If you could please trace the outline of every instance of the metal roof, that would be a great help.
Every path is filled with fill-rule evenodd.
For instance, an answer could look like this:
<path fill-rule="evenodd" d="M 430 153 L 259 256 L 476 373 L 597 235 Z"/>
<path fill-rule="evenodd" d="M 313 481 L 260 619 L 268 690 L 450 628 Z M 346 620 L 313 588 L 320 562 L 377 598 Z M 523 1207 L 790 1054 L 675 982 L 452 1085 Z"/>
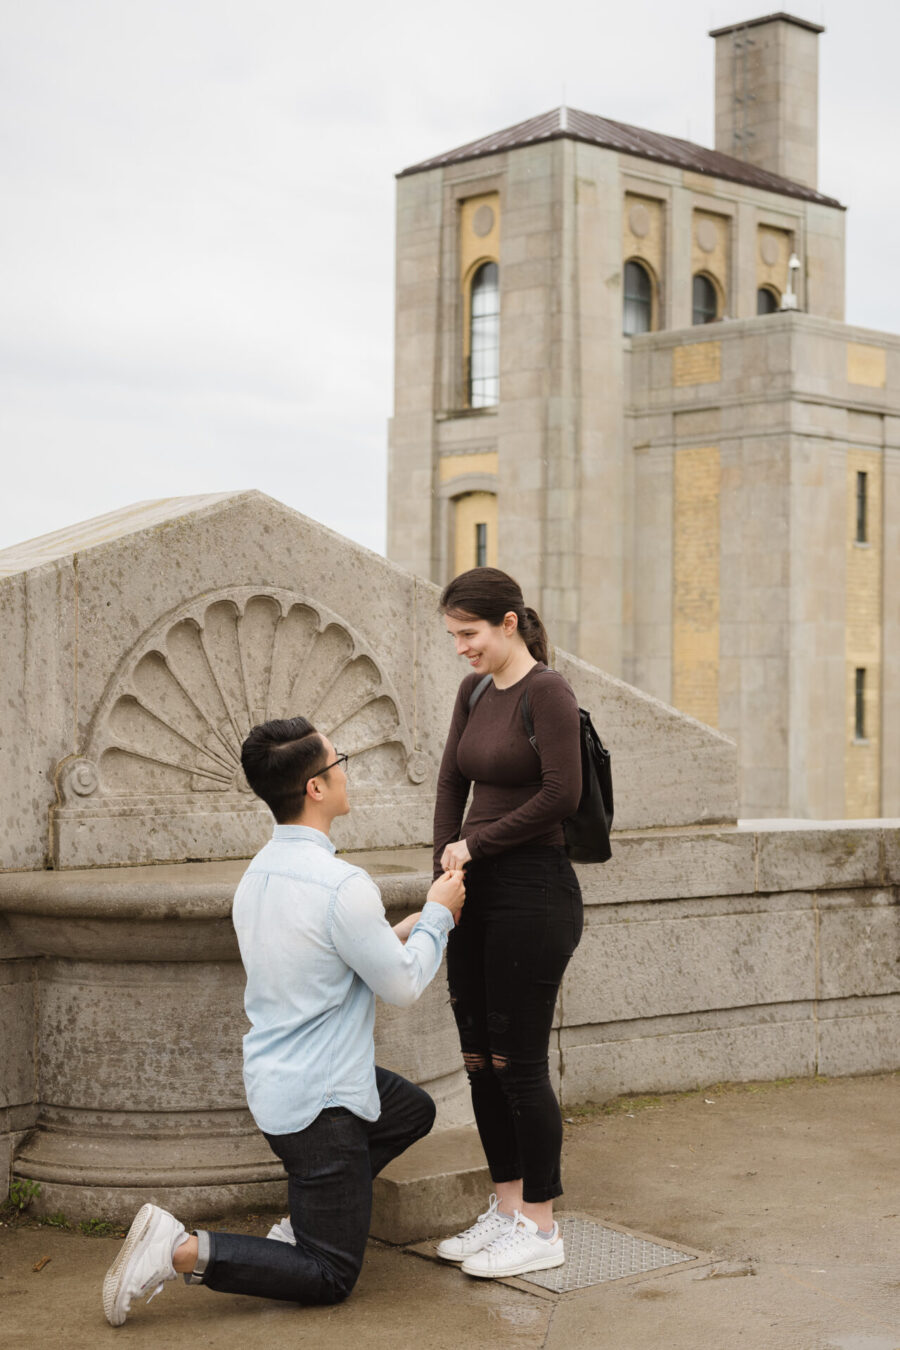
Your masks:
<path fill-rule="evenodd" d="M 698 144 L 618 122 L 572 108 L 561 107 L 406 168 L 396 177 L 402 177 L 552 140 L 569 139 L 584 142 L 713 177 L 746 184 L 756 188 L 844 210 L 839 201 L 802 184 L 797 183 L 742 160 Z"/>
<path fill-rule="evenodd" d="M 809 21 L 794 16 L 782 11 L 770 14 L 756 19 L 744 21 L 718 28 L 709 32 L 709 36 L 715 37 L 778 21 L 786 22 L 819 34 L 826 31 L 824 27 Z"/>

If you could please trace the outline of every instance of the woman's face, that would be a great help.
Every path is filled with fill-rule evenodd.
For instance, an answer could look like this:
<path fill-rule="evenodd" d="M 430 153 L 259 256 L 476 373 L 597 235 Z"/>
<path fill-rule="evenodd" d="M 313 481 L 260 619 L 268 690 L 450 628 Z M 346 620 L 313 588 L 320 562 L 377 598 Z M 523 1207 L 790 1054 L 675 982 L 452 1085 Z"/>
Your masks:
<path fill-rule="evenodd" d="M 456 651 L 468 661 L 472 670 L 482 674 L 494 673 L 502 669 L 512 654 L 516 640 L 520 641 L 516 615 L 511 612 L 504 616 L 503 625 L 494 625 L 486 620 L 458 614 L 446 614 L 444 618 L 447 630 L 455 642 Z"/>

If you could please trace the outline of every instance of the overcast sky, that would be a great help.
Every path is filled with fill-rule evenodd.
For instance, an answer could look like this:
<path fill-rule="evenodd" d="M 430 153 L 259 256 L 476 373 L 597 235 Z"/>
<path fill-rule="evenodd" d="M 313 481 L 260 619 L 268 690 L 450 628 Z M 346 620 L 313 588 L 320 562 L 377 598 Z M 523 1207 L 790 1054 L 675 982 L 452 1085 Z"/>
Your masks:
<path fill-rule="evenodd" d="M 0 144 L 3 202 L 0 218 L 0 428 L 3 457 L 0 548 L 145 498 L 257 487 L 379 551 L 385 543 L 386 422 L 392 403 L 394 173 L 408 165 L 556 106 L 568 105 L 712 145 L 714 43 L 707 29 L 776 9 L 735 0 L 517 1 L 325 5 L 293 0 L 5 0 L 0 38 Z M 897 149 L 900 6 L 890 0 L 808 0 L 792 12 L 828 27 L 820 42 L 820 189 L 848 204 L 848 322 L 900 331 L 900 181 Z"/>

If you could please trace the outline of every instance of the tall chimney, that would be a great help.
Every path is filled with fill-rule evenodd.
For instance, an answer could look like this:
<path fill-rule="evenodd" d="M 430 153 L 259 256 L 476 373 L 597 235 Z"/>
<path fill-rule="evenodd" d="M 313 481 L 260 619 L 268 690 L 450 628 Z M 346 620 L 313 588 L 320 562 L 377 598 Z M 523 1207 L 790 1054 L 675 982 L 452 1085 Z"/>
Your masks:
<path fill-rule="evenodd" d="M 782 12 L 711 31 L 716 43 L 715 149 L 809 187 L 817 188 L 818 124 L 818 35 L 826 30 L 820 26 Z"/>

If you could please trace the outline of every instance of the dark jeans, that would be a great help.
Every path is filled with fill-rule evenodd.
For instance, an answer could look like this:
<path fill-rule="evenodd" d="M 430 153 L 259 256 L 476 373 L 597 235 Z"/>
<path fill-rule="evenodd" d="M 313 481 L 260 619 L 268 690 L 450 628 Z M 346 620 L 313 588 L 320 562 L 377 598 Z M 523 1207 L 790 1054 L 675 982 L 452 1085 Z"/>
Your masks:
<path fill-rule="evenodd" d="M 564 849 L 534 846 L 471 862 L 466 868 L 466 901 L 459 924 L 450 935 L 447 958 L 450 993 L 471 1088 L 474 1114 L 493 1181 L 523 1180 L 523 1200 L 536 1204 L 561 1195 L 560 1160 L 562 1129 L 559 1105 L 549 1079 L 548 1046 L 556 999 L 563 972 L 580 939 L 583 921 L 580 887 Z"/>
<path fill-rule="evenodd" d="M 201 1282 L 216 1291 L 246 1294 L 307 1304 L 332 1304 L 344 1300 L 352 1290 L 361 1267 L 370 1224 L 373 1177 L 396 1156 L 430 1131 L 436 1111 L 430 1095 L 398 1075 L 378 1067 L 376 1073 L 382 1113 L 376 1122 L 365 1121 L 343 1107 L 324 1109 L 310 1126 L 299 1132 L 265 1138 L 288 1172 L 290 1217 L 297 1246 L 259 1237 L 210 1232 L 210 1257 Z"/>

